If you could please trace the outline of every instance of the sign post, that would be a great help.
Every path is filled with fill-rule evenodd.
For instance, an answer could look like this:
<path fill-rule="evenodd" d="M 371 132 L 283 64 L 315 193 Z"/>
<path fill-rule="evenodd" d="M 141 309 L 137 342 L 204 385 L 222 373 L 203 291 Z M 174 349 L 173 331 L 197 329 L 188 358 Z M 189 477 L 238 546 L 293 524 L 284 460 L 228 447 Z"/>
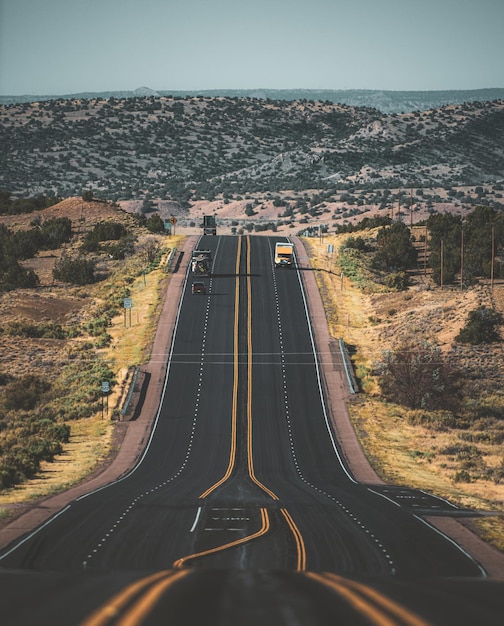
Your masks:
<path fill-rule="evenodd" d="M 172 225 L 171 234 L 175 235 L 175 226 L 177 222 L 177 218 L 173 216 L 170 219 L 171 227 Z"/>
<path fill-rule="evenodd" d="M 124 298 L 124 327 L 128 326 L 127 325 L 127 317 L 126 313 L 128 309 L 129 311 L 129 316 L 130 328 L 131 326 L 131 315 L 132 303 L 132 299 L 128 297 L 129 298 Z"/>
<path fill-rule="evenodd" d="M 108 415 L 108 394 L 110 391 L 110 385 L 109 381 L 102 381 L 101 385 L 102 399 L 102 421 L 104 418 L 104 395 L 106 398 L 106 407 L 107 417 Z"/>

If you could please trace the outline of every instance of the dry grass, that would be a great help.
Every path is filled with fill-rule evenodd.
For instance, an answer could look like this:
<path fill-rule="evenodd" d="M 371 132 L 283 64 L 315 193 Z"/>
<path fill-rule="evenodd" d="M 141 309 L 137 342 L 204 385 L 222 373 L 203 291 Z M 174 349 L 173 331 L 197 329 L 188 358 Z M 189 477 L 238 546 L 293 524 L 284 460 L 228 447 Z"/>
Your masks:
<path fill-rule="evenodd" d="M 504 549 L 504 481 L 496 477 L 504 461 L 504 444 L 497 439 L 488 439 L 489 431 L 498 435 L 503 432 L 498 421 L 483 416 L 464 430 L 443 428 L 435 423 L 420 423 L 413 412 L 397 405 L 383 402 L 371 371 L 384 349 L 391 348 L 398 339 L 413 335 L 433 341 L 451 356 L 455 337 L 466 321 L 468 312 L 481 305 L 497 307 L 504 312 L 504 284 L 495 285 L 493 295 L 485 285 L 461 293 L 456 290 L 426 289 L 429 277 L 419 276 L 416 285 L 405 292 L 382 293 L 380 287 L 359 289 L 346 278 L 342 280 L 338 263 L 338 249 L 348 235 L 335 235 L 322 240 L 306 239 L 312 265 L 319 269 L 317 279 L 323 298 L 331 334 L 355 348 L 354 365 L 364 393 L 350 404 L 350 413 L 366 454 L 380 476 L 387 482 L 420 488 L 446 498 L 462 507 L 499 512 L 496 516 L 479 519 L 475 527 L 480 534 L 500 548 Z M 499 375 L 492 377 L 496 370 L 504 374 L 504 359 L 501 345 L 497 344 L 483 350 L 465 348 L 458 353 L 459 364 L 471 376 L 478 376 L 474 388 L 480 387 L 480 397 L 476 394 L 471 400 L 484 407 L 483 394 L 488 394 L 487 405 L 504 406 Z M 331 260 L 327 255 L 327 243 L 333 243 L 335 254 Z M 458 446 L 452 454 L 448 454 L 454 443 Z"/>
<path fill-rule="evenodd" d="M 66 489 L 78 483 L 89 475 L 110 452 L 114 428 L 114 424 L 110 421 L 101 419 L 101 414 L 97 414 L 90 418 L 72 421 L 70 442 L 64 446 L 64 452 L 56 457 L 52 463 L 41 462 L 41 472 L 34 478 L 21 485 L 0 492 L 0 518 L 9 514 L 13 505 L 35 501 Z"/>
<path fill-rule="evenodd" d="M 101 411 L 90 418 L 72 421 L 70 442 L 64 445 L 64 451 L 50 463 L 43 463 L 40 473 L 34 478 L 19 486 L 0 492 L 0 519 L 9 517 L 19 504 L 32 502 L 61 491 L 81 481 L 92 473 L 109 455 L 114 445 L 114 432 L 117 423 L 108 419 L 102 419 Z M 128 283 L 133 304 L 131 326 L 128 315 L 126 327 L 123 316 L 115 317 L 108 331 L 112 338 L 110 346 L 100 351 L 102 357 L 116 374 L 118 383 L 109 397 L 109 418 L 115 412 L 127 390 L 127 372 L 130 367 L 141 363 L 148 359 L 157 323 L 162 290 L 169 278 L 164 269 L 156 269 Z M 94 295 L 89 293 L 85 299 L 74 294 L 75 289 L 61 290 L 52 295 L 45 291 L 40 295 L 27 292 L 16 292 L 9 297 L 15 298 L 15 307 L 10 307 L 11 316 L 39 319 L 42 305 L 45 319 L 52 319 L 58 316 L 80 312 L 84 301 L 90 313 L 101 306 L 109 291 L 116 288 L 128 276 L 128 268 L 123 266 L 123 271 L 114 274 L 112 278 L 97 286 Z M 25 360 L 20 353 L 19 338 L 15 338 L 18 346 L 13 345 L 13 356 L 18 355 L 22 371 Z M 165 242 L 168 247 L 178 247 L 183 237 L 171 237 Z M 32 351 L 41 340 L 27 340 Z M 53 359 L 54 367 L 63 357 L 56 354 Z M 48 347 L 42 347 L 46 360 Z M 165 265 L 166 257 L 161 262 L 161 268 Z"/>
<path fill-rule="evenodd" d="M 109 407 L 111 412 L 118 405 L 127 392 L 128 376 L 129 368 L 142 364 L 149 359 L 152 344 L 157 326 L 163 288 L 169 279 L 164 269 L 166 262 L 166 257 L 161 263 L 160 268 L 145 275 L 138 277 L 130 286 L 132 305 L 131 309 L 112 319 L 108 332 L 112 338 L 112 344 L 102 353 L 105 359 L 116 373 L 118 384 L 111 394 Z M 178 247 L 184 237 L 177 236 L 170 239 L 170 247 Z"/>

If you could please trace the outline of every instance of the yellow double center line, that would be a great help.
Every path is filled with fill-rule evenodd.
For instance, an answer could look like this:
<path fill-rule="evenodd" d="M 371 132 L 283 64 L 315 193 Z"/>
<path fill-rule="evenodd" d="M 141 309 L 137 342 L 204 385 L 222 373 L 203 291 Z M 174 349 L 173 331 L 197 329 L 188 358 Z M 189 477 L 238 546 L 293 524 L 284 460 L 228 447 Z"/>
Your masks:
<path fill-rule="evenodd" d="M 255 475 L 253 457 L 252 380 L 253 359 L 252 336 L 252 294 L 251 271 L 251 252 L 250 237 L 247 237 L 246 275 L 247 281 L 247 454 L 248 474 L 251 480 L 274 500 L 278 501 L 279 497 L 270 489 L 263 484 Z M 234 371 L 232 409 L 231 440 L 229 461 L 227 469 L 222 478 L 200 495 L 200 499 L 204 499 L 230 478 L 236 463 L 237 441 L 238 385 L 239 366 L 239 334 L 238 330 L 239 322 L 240 290 L 240 263 L 242 251 L 242 237 L 238 241 L 238 247 L 235 268 L 236 275 L 235 286 L 234 343 Z M 265 525 L 265 520 L 268 516 L 266 509 L 260 509 L 263 521 L 261 530 L 245 538 L 202 553 L 194 554 L 180 559 L 174 563 L 174 567 L 181 567 L 189 560 L 243 543 L 264 535 L 269 529 L 270 524 Z M 302 536 L 294 521 L 285 508 L 280 510 L 295 538 L 298 556 L 297 561 L 297 571 L 303 571 L 306 567 L 306 552 Z"/>
<path fill-rule="evenodd" d="M 279 509 L 286 520 L 295 538 L 298 556 L 297 563 L 296 571 L 305 571 L 306 567 L 306 552 L 304 542 L 301 534 L 297 526 L 292 518 L 290 514 L 285 508 Z"/>
<path fill-rule="evenodd" d="M 138 626 L 143 622 L 167 590 L 179 581 L 189 575 L 189 570 L 181 570 L 188 562 L 196 558 L 216 553 L 251 541 L 268 533 L 271 525 L 267 509 L 261 507 L 261 529 L 247 536 L 211 549 L 183 557 L 174 562 L 173 566 L 179 571 L 162 571 L 134 582 L 113 597 L 82 622 L 81 626 L 106 626 L 110 624 L 117 626 Z M 239 286 L 240 276 L 240 262 L 243 240 L 239 237 L 236 266 L 234 330 L 234 369 L 230 457 L 227 469 L 223 477 L 199 497 L 203 499 L 229 479 L 235 466 L 237 450 L 237 417 L 238 395 L 239 343 L 238 333 L 240 294 Z M 252 306 L 250 238 L 247 238 L 247 256 L 246 263 L 247 285 L 247 374 L 248 380 L 247 403 L 247 443 L 248 473 L 251 480 L 274 500 L 279 501 L 278 496 L 255 477 L 253 459 L 252 429 Z M 288 511 L 282 507 L 280 511 L 294 536 L 297 550 L 297 571 L 303 571 L 306 567 L 306 552 L 302 536 Z"/>
<path fill-rule="evenodd" d="M 112 623 L 116 626 L 136 626 L 142 622 L 169 587 L 188 575 L 188 571 L 171 572 L 167 571 L 163 571 L 141 579 L 131 584 L 113 597 L 82 622 L 80 626 L 106 626 Z"/>
<path fill-rule="evenodd" d="M 204 499 L 230 478 L 236 463 L 237 441 L 237 425 L 239 350 L 239 316 L 240 294 L 239 285 L 240 263 L 242 244 L 241 236 L 238 242 L 238 248 L 235 268 L 236 274 L 235 291 L 234 340 L 234 371 L 232 409 L 231 440 L 229 463 L 226 471 L 222 478 L 200 495 L 200 499 Z M 258 480 L 254 473 L 252 434 L 252 360 L 253 356 L 252 343 L 252 305 L 250 239 L 247 237 L 246 275 L 247 279 L 247 377 L 248 381 L 247 388 L 247 448 L 248 472 L 250 479 L 273 499 L 279 501 L 278 496 Z"/>
<path fill-rule="evenodd" d="M 233 541 L 214 548 L 213 548 L 181 558 L 174 562 L 174 568 L 182 568 L 188 561 L 193 559 L 222 551 L 248 542 L 264 535 L 269 531 L 270 525 L 270 521 L 266 508 L 261 508 L 261 513 L 262 525 L 260 530 L 253 534 Z"/>
<path fill-rule="evenodd" d="M 373 624 L 377 626 L 429 626 L 429 623 L 400 604 L 367 585 L 330 573 L 321 574 L 310 572 L 305 574 L 305 576 L 324 585 L 339 594 L 355 611 L 364 616 Z"/>

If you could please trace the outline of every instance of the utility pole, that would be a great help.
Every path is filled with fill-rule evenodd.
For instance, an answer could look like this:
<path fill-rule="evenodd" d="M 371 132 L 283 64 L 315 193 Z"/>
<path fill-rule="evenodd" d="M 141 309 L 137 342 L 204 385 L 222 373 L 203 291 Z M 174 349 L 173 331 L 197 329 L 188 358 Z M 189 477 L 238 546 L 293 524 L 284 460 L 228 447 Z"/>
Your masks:
<path fill-rule="evenodd" d="M 440 284 L 441 290 L 443 287 L 443 283 L 444 263 L 444 240 L 441 240 L 440 255 Z"/>
<path fill-rule="evenodd" d="M 461 254 L 460 263 L 461 267 L 460 274 L 460 286 L 461 292 L 463 289 L 463 284 L 464 262 L 464 228 L 462 223 L 461 234 Z"/>
<path fill-rule="evenodd" d="M 412 210 L 413 202 L 413 195 L 412 186 L 410 189 L 410 228 L 412 228 L 413 224 L 413 208 Z"/>
<path fill-rule="evenodd" d="M 426 224 L 425 229 L 424 249 L 424 276 L 426 276 L 427 272 L 427 245 L 428 229 Z"/>
<path fill-rule="evenodd" d="M 494 281 L 494 273 L 495 251 L 495 227 L 492 227 L 491 236 L 491 288 L 493 291 Z"/>

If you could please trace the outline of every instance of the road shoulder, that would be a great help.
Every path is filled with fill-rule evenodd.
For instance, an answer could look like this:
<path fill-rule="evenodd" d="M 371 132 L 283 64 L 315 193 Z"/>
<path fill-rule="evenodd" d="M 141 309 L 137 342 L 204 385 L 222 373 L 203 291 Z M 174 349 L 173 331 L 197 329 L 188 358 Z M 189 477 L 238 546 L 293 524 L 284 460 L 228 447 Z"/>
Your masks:
<path fill-rule="evenodd" d="M 146 446 L 154 424 L 164 385 L 167 365 L 167 360 L 177 319 L 179 301 L 186 277 L 186 272 L 192 250 L 197 240 L 197 236 L 189 236 L 184 241 L 180 251 L 181 257 L 176 273 L 172 274 L 165 290 L 150 359 L 141 369 L 150 376 L 149 384 L 139 416 L 136 420 L 118 424 L 115 446 L 118 450 L 117 454 L 102 464 L 101 471 L 95 472 L 77 485 L 66 491 L 20 507 L 21 513 L 6 523 L 0 530 L 0 549 L 26 534 L 58 513 L 76 499 L 113 482 L 124 476 L 136 466 Z"/>
<path fill-rule="evenodd" d="M 372 467 L 363 451 L 348 413 L 347 404 L 350 398 L 349 386 L 338 364 L 331 356 L 331 345 L 335 340 L 330 337 L 323 303 L 313 270 L 307 253 L 301 240 L 296 237 L 290 237 L 294 244 L 297 259 L 307 297 L 308 304 L 317 350 L 319 354 L 325 390 L 327 396 L 331 421 L 340 450 L 350 472 L 358 482 L 368 484 L 384 484 Z M 425 520 L 432 526 L 455 542 L 483 567 L 489 578 L 496 580 L 504 580 L 504 554 L 478 537 L 472 530 L 461 521 L 452 517 L 425 516 Z"/>

